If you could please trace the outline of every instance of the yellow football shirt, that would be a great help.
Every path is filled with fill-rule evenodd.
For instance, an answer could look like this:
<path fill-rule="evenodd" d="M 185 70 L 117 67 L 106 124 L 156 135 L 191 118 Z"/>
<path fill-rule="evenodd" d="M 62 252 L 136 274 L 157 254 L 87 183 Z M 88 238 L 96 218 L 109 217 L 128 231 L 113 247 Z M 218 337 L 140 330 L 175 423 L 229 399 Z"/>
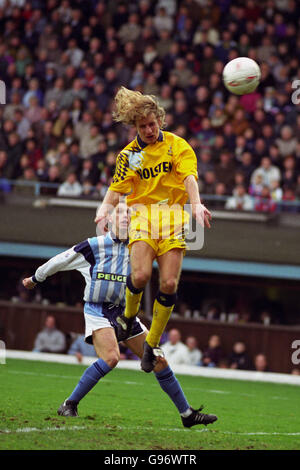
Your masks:
<path fill-rule="evenodd" d="M 160 131 L 158 141 L 154 144 L 149 145 L 140 140 L 139 136 L 124 148 L 117 157 L 116 168 L 113 180 L 110 186 L 110 190 L 124 194 L 128 194 L 126 199 L 129 206 L 136 204 L 141 204 L 148 205 L 160 203 L 164 203 L 169 205 L 178 204 L 182 206 L 187 202 L 188 196 L 184 184 L 184 179 L 190 175 L 194 175 L 197 179 L 197 161 L 195 153 L 190 145 L 182 138 L 170 132 Z"/>

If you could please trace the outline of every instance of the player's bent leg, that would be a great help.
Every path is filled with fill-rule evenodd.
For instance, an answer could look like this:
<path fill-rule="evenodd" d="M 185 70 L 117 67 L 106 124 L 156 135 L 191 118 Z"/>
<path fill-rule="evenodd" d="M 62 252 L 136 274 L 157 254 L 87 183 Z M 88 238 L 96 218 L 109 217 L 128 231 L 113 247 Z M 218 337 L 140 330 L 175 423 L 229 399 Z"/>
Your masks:
<path fill-rule="evenodd" d="M 131 274 L 127 277 L 125 299 L 125 309 L 124 314 L 118 316 L 116 320 L 118 324 L 117 335 L 119 341 L 125 341 L 130 335 L 134 318 L 138 313 L 144 289 L 147 283 L 151 279 L 153 261 L 155 257 L 155 253 L 152 247 L 144 241 L 137 241 L 132 244 L 130 254 Z"/>
<path fill-rule="evenodd" d="M 119 360 L 120 355 L 119 348 L 113 328 L 110 327 L 106 328 L 102 328 L 93 332 L 93 343 L 99 359 L 86 369 L 84 373 L 69 398 L 64 401 L 58 410 L 58 415 L 65 416 L 71 416 L 75 417 L 78 416 L 77 406 L 82 399 L 99 381 L 102 378 L 116 366 Z"/>
<path fill-rule="evenodd" d="M 132 282 L 135 288 L 140 289 L 144 289 L 147 283 L 151 278 L 153 262 L 156 256 L 154 249 L 149 244 L 144 241 L 140 240 L 132 243 L 130 254 L 131 274 Z"/>
<path fill-rule="evenodd" d="M 147 330 L 141 334 L 133 338 L 129 339 L 125 342 L 126 346 L 136 355 L 142 359 L 144 358 L 145 352 L 146 339 L 148 332 Z M 157 363 L 163 359 L 164 359 L 164 354 L 162 350 L 158 345 L 153 351 L 151 358 L 151 368 L 150 372 L 155 369 L 155 367 L 159 364 Z M 168 363 L 165 360 L 166 364 Z"/>
<path fill-rule="evenodd" d="M 162 334 L 167 324 L 175 305 L 176 299 L 176 292 L 180 276 L 183 256 L 183 250 L 178 248 L 173 248 L 157 258 L 159 267 L 160 279 L 160 289 L 153 304 L 153 317 L 150 330 L 146 340 L 149 346 L 152 348 L 156 347 L 159 343 Z M 147 355 L 148 347 L 145 352 Z M 148 355 L 151 355 L 150 350 Z"/>
<path fill-rule="evenodd" d="M 173 248 L 157 258 L 159 268 L 160 280 L 160 290 L 165 293 L 171 294 L 176 293 L 180 277 L 182 265 L 183 255 L 184 250 L 180 248 Z"/>
<path fill-rule="evenodd" d="M 111 369 L 115 367 L 118 363 L 120 358 L 120 352 L 114 329 L 112 328 L 104 328 L 97 330 L 93 331 L 93 343 L 97 356 L 107 363 Z"/>
<path fill-rule="evenodd" d="M 215 415 L 207 415 L 200 412 L 202 408 L 198 410 L 193 409 L 189 404 L 186 398 L 179 382 L 168 363 L 164 357 L 156 357 L 155 364 L 153 371 L 159 384 L 162 389 L 171 399 L 180 414 L 182 423 L 184 427 L 191 427 L 200 424 L 206 425 L 212 423 L 218 419 Z M 148 332 L 145 332 L 137 337 L 127 340 L 126 345 L 131 349 L 133 353 L 140 357 L 143 355 L 143 346 Z"/>

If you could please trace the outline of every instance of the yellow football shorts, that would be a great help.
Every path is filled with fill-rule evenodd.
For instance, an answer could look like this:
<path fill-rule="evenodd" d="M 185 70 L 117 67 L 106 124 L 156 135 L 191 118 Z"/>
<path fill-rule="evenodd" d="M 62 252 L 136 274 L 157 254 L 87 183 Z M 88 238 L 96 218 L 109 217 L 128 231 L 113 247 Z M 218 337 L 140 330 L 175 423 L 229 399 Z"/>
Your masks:
<path fill-rule="evenodd" d="M 136 205 L 131 208 L 129 234 L 129 250 L 134 242 L 139 241 L 144 241 L 152 247 L 158 257 L 174 248 L 179 248 L 185 251 L 187 247 L 185 240 L 189 224 L 189 213 L 183 210 L 182 206 L 178 205 L 170 207 L 165 204 L 154 204 L 150 206 Z"/>

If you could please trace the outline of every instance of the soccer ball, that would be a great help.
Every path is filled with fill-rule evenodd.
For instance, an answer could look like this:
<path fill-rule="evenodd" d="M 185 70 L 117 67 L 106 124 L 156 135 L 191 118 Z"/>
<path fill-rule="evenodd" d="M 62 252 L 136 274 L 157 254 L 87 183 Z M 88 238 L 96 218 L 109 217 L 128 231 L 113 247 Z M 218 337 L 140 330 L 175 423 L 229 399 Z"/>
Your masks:
<path fill-rule="evenodd" d="M 223 79 L 225 87 L 231 92 L 237 95 L 241 95 L 248 94 L 254 91 L 257 87 L 259 83 L 261 77 L 261 73 L 260 68 L 257 63 L 253 60 L 249 58 L 245 57 L 241 57 L 234 59 L 227 63 L 223 70 Z"/>

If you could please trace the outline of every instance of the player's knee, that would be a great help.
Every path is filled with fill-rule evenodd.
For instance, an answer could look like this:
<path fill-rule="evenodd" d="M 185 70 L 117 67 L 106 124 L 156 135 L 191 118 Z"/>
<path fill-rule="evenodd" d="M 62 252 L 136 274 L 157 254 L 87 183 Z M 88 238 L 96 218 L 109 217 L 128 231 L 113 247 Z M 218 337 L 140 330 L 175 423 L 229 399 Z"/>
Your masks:
<path fill-rule="evenodd" d="M 118 351 L 114 350 L 110 351 L 108 351 L 104 360 L 108 365 L 111 368 L 115 368 L 118 363 L 120 358 L 120 354 Z"/>
<path fill-rule="evenodd" d="M 141 270 L 139 270 L 133 273 L 132 274 L 132 278 L 134 286 L 139 289 L 145 287 L 150 278 L 150 276 L 148 272 Z"/>
<path fill-rule="evenodd" d="M 155 366 L 154 371 L 155 372 L 160 372 L 165 369 L 168 365 L 167 359 L 160 357 Z"/>
<path fill-rule="evenodd" d="M 178 283 L 176 278 L 174 277 L 170 277 L 170 278 L 163 280 L 161 280 L 161 284 L 160 288 L 162 292 L 164 292 L 168 294 L 172 294 L 176 292 Z"/>

